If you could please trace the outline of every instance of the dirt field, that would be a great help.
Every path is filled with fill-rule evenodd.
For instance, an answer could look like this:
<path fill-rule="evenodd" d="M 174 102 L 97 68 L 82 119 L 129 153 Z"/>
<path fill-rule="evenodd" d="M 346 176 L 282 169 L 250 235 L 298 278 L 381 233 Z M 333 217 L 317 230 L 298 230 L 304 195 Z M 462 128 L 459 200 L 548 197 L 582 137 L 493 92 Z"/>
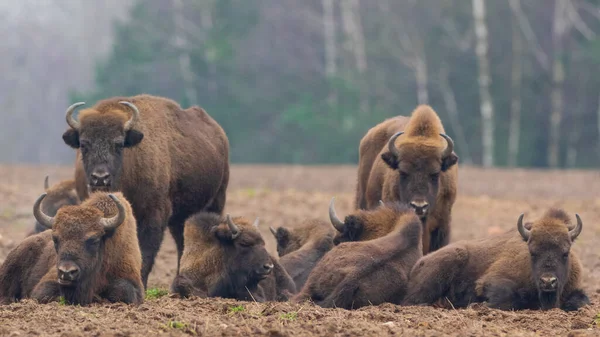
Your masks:
<path fill-rule="evenodd" d="M 518 215 L 525 211 L 525 219 L 534 219 L 551 206 L 562 207 L 573 216 L 579 212 L 585 227 L 573 248 L 580 256 L 584 265 L 585 288 L 593 303 L 572 314 L 557 309 L 546 312 L 532 311 L 508 312 L 489 309 L 479 305 L 466 309 L 448 310 L 425 307 L 402 307 L 389 304 L 352 311 L 340 309 L 324 309 L 310 305 L 294 305 L 287 303 L 256 303 L 217 299 L 200 299 L 182 300 L 163 297 L 148 300 L 138 307 L 121 304 L 95 304 L 89 307 L 66 306 L 58 304 L 40 305 L 30 300 L 7 306 L 0 306 L 0 336 L 137 336 L 170 335 L 227 336 L 231 335 L 310 336 L 404 335 L 409 336 L 575 336 L 600 335 L 600 250 L 597 245 L 600 240 L 600 172 L 557 171 L 487 170 L 460 167 L 459 198 L 453 212 L 452 241 L 480 237 L 515 228 Z M 356 167 L 233 166 L 226 211 L 236 215 L 261 218 L 261 229 L 270 251 L 276 255 L 275 242 L 267 226 L 292 226 L 306 217 L 320 217 L 326 220 L 329 200 L 333 196 L 337 196 L 336 207 L 341 217 L 352 208 Z M 0 263 L 33 225 L 31 209 L 33 202 L 42 191 L 44 175 L 49 174 L 51 183 L 71 176 L 71 168 L 45 167 L 0 166 Z M 149 282 L 149 287 L 168 288 L 176 268 L 176 253 L 171 237 L 167 234 Z"/>

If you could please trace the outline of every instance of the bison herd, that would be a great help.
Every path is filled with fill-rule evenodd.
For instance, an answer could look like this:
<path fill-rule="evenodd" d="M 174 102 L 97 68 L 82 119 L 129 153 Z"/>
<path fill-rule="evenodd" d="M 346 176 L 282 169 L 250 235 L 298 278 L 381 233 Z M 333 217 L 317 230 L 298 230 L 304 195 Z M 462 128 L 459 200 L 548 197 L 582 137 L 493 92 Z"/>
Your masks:
<path fill-rule="evenodd" d="M 329 206 L 329 223 L 313 217 L 291 228 L 269 228 L 277 243 L 278 258 L 270 254 L 258 229 L 261 220 L 223 214 L 229 177 L 229 141 L 224 131 L 206 111 L 196 106 L 184 110 L 171 99 L 147 95 L 110 98 L 74 114 L 83 102 L 73 104 L 66 111 L 67 128 L 62 137 L 65 144 L 75 149 L 74 179 L 50 185 L 45 178 L 45 192 L 33 203 L 34 231 L 10 252 L 0 269 L 0 305 L 30 297 L 43 303 L 63 298 L 67 303 L 86 305 L 98 300 L 142 304 L 148 279 L 167 226 L 177 245 L 177 272 L 170 289 L 173 297 L 219 297 L 261 301 L 310 301 L 320 306 L 353 309 L 387 302 L 402 305 L 428 305 L 462 307 L 478 302 L 503 310 L 560 308 L 574 311 L 590 302 L 581 285 L 582 264 L 570 248 L 583 229 L 582 219 L 577 214 L 575 226 L 563 209 L 550 209 L 539 219 L 526 223 L 521 214 L 515 228 L 497 236 L 450 243 L 451 214 L 457 191 L 458 155 L 437 114 L 427 105 L 419 105 L 410 116 L 392 117 L 370 129 L 360 142 L 355 209 L 343 218 L 336 213 L 334 197 Z"/>

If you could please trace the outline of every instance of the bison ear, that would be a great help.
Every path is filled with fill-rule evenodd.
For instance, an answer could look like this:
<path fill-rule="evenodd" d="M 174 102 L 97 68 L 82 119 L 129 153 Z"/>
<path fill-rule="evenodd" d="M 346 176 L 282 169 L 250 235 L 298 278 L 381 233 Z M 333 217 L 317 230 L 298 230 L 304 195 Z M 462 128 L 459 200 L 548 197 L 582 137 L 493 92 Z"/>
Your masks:
<path fill-rule="evenodd" d="M 78 149 L 80 146 L 79 138 L 79 134 L 77 130 L 70 128 L 68 130 L 64 132 L 62 137 L 64 142 L 69 146 L 73 148 Z"/>
<path fill-rule="evenodd" d="M 126 147 L 132 147 L 138 145 L 142 140 L 144 136 L 145 135 L 141 132 L 134 130 L 131 130 L 127 131 L 124 143 L 125 148 Z"/>
<path fill-rule="evenodd" d="M 459 158 L 454 152 L 447 156 L 448 157 L 442 159 L 442 161 L 441 170 L 444 172 L 457 163 L 459 159 Z"/>
<path fill-rule="evenodd" d="M 283 248 L 287 246 L 289 242 L 289 238 L 290 234 L 288 229 L 283 227 L 279 227 L 276 231 L 275 237 L 277 242 L 277 245 Z"/>
<path fill-rule="evenodd" d="M 398 169 L 399 163 L 398 157 L 389 151 L 382 154 L 381 155 L 382 160 L 393 170 L 394 170 Z"/>

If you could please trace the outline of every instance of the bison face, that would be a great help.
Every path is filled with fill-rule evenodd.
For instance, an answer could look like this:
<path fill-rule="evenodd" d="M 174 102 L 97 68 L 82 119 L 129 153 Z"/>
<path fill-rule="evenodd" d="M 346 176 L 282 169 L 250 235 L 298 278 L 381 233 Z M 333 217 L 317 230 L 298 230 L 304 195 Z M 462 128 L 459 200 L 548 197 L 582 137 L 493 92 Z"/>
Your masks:
<path fill-rule="evenodd" d="M 101 211 L 92 207 L 66 206 L 60 209 L 55 217 L 49 216 L 42 211 L 40 205 L 46 194 L 42 194 L 34 205 L 34 215 L 37 221 L 47 228 L 52 229 L 52 237 L 57 255 L 57 281 L 68 302 L 82 304 L 91 302 L 91 296 L 88 292 L 95 280 L 103 275 L 97 275 L 102 262 L 105 240 L 113 234 L 115 229 L 125 220 L 125 208 L 114 195 L 109 195 L 116 204 L 119 212 L 111 218 L 104 218 Z"/>
<path fill-rule="evenodd" d="M 422 219 L 426 218 L 428 211 L 435 206 L 440 182 L 440 175 L 458 162 L 458 157 L 453 151 L 454 145 L 452 139 L 444 134 L 440 134 L 447 142 L 446 148 L 440 151 L 437 147 L 418 142 L 403 144 L 399 149 L 395 145 L 395 140 L 404 132 L 398 132 L 389 139 L 388 146 L 388 151 L 381 155 L 382 160 L 393 170 L 398 173 L 391 180 L 386 183 L 392 186 L 391 190 L 397 201 L 409 204 Z"/>
<path fill-rule="evenodd" d="M 543 310 L 554 308 L 558 306 L 560 298 L 563 288 L 567 281 L 569 276 L 569 255 L 572 242 L 575 240 L 582 230 L 582 223 L 579 215 L 576 215 L 577 219 L 577 226 L 572 230 L 568 231 L 564 225 L 556 226 L 553 228 L 534 228 L 530 230 L 523 225 L 523 213 L 518 220 L 518 230 L 522 237 L 527 243 L 531 260 L 532 276 L 538 290 L 541 305 Z"/>
<path fill-rule="evenodd" d="M 274 268 L 273 262 L 265 247 L 265 243 L 258 231 L 256 229 L 258 225 L 258 218 L 252 226 L 244 226 L 241 228 L 235 224 L 229 215 L 226 215 L 227 227 L 221 226 L 217 226 L 213 228 L 216 237 L 222 244 L 225 250 L 225 263 L 231 283 L 237 285 L 236 288 L 250 285 L 255 285 L 260 281 L 268 277 Z"/>
<path fill-rule="evenodd" d="M 139 110 L 130 102 L 119 102 L 133 110 L 132 117 L 124 124 L 118 114 L 87 113 L 80 123 L 72 117 L 73 110 L 84 102 L 72 104 L 67 111 L 67 123 L 72 127 L 63 134 L 63 140 L 67 145 L 80 150 L 84 168 L 89 186 L 92 191 L 114 191 L 119 189 L 119 183 L 122 167 L 124 149 L 135 146 L 141 142 L 144 136 L 141 132 L 132 129 L 139 118 Z"/>

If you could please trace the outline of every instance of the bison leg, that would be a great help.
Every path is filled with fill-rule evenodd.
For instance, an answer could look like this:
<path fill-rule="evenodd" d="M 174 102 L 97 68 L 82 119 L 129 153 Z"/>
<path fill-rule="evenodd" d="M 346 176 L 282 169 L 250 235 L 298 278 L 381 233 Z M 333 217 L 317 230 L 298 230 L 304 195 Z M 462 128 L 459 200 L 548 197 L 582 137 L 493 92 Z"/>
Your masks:
<path fill-rule="evenodd" d="M 138 239 L 142 255 L 142 268 L 141 273 L 143 285 L 146 290 L 147 287 L 147 283 L 149 275 L 152 270 L 156 256 L 162 243 L 167 220 L 162 220 L 165 218 L 159 214 L 153 213 L 156 215 L 147 217 L 141 216 L 138 222 Z"/>
<path fill-rule="evenodd" d="M 101 297 L 106 299 L 112 302 L 123 302 L 129 304 L 139 304 L 143 303 L 144 298 L 144 294 L 143 290 L 140 285 L 130 280 L 126 279 L 116 279 L 111 282 L 109 286 L 105 289 L 101 295 Z"/>
<path fill-rule="evenodd" d="M 460 282 L 459 277 L 462 273 L 468 261 L 469 255 L 466 249 L 459 247 L 437 251 L 436 253 L 425 256 L 418 261 L 411 271 L 407 288 L 407 294 L 403 303 L 406 305 L 412 305 L 425 304 L 430 305 L 449 293 L 455 283 Z"/>
<path fill-rule="evenodd" d="M 36 300 L 40 303 L 47 303 L 51 302 L 56 301 L 60 298 L 61 294 L 59 283 L 55 281 L 58 277 L 51 277 L 52 271 L 51 271 L 36 285 L 32 292 L 31 297 Z M 55 273 L 52 275 L 56 275 Z"/>
<path fill-rule="evenodd" d="M 180 270 L 180 263 L 181 257 L 183 253 L 184 247 L 184 227 L 185 217 L 178 215 L 173 215 L 169 221 L 169 229 L 172 236 L 176 244 L 177 250 L 177 268 L 176 275 L 178 275 Z"/>
<path fill-rule="evenodd" d="M 565 299 L 560 308 L 565 311 L 576 311 L 581 307 L 585 305 L 590 304 L 590 300 L 583 290 L 577 289 L 568 294 Z"/>
<path fill-rule="evenodd" d="M 485 276 L 476 282 L 476 294 L 487 301 L 487 306 L 493 308 L 503 310 L 519 310 L 526 309 L 531 307 L 532 300 L 535 300 L 535 296 L 528 296 L 528 292 L 527 289 L 520 289 L 516 282 L 502 276 L 490 277 Z"/>
<path fill-rule="evenodd" d="M 442 226 L 439 226 L 431 232 L 430 237 L 429 252 L 435 251 L 447 245 L 448 245 L 450 236 L 450 227 L 446 225 Z"/>

